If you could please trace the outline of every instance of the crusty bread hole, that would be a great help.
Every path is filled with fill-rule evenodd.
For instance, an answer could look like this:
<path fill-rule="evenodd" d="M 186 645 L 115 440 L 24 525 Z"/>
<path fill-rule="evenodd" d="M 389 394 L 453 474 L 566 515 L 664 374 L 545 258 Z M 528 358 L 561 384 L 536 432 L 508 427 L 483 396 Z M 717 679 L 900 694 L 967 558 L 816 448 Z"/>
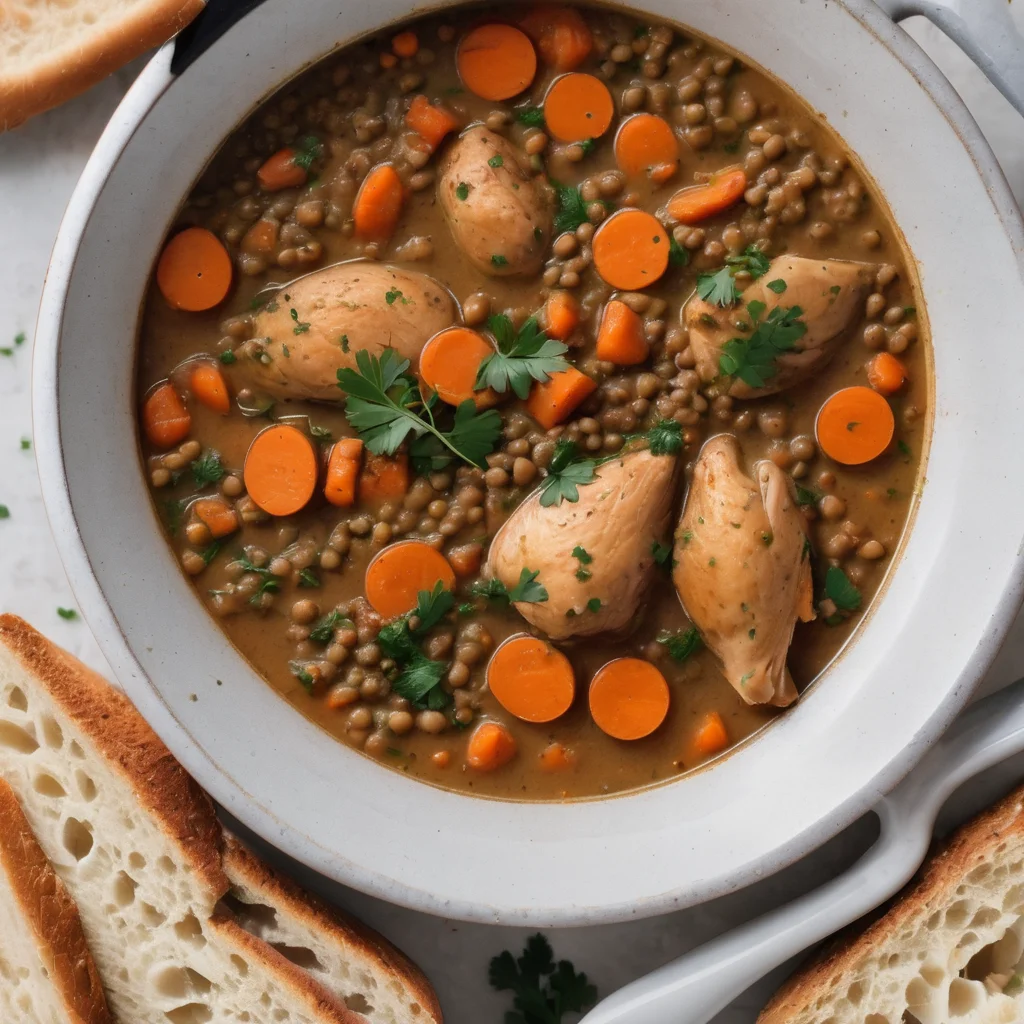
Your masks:
<path fill-rule="evenodd" d="M 21 754 L 32 754 L 38 749 L 39 745 L 34 735 L 34 730 L 31 731 L 7 720 L 0 720 L 0 746 L 14 751 Z"/>
<path fill-rule="evenodd" d="M 20 687 L 14 686 L 8 691 L 6 701 L 9 706 L 20 711 L 27 711 L 27 700 L 24 692 Z"/>
<path fill-rule="evenodd" d="M 33 781 L 33 789 L 42 795 L 56 799 L 64 798 L 67 794 L 62 785 L 51 775 L 44 772 L 40 772 L 35 777 Z"/>
<path fill-rule="evenodd" d="M 193 1002 L 166 1012 L 165 1016 L 171 1024 L 206 1024 L 213 1019 L 213 1012 L 207 1004 Z"/>
<path fill-rule="evenodd" d="M 63 829 L 62 841 L 65 849 L 76 861 L 82 861 L 87 857 L 93 848 L 94 842 L 90 824 L 73 817 L 68 817 L 65 821 Z"/>

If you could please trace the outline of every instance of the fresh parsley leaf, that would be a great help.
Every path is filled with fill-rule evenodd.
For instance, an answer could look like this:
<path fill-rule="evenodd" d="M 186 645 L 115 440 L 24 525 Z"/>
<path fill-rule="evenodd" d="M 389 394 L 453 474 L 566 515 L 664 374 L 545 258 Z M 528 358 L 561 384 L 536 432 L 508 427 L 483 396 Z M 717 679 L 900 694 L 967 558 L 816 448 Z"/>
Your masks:
<path fill-rule="evenodd" d="M 754 281 L 767 273 L 770 267 L 770 261 L 760 248 L 755 245 L 748 245 L 740 255 L 726 257 L 726 264 L 732 268 L 734 274 L 744 270 Z"/>
<path fill-rule="evenodd" d="M 562 500 L 577 502 L 579 498 L 578 487 L 593 482 L 598 462 L 593 459 L 577 459 L 577 448 L 574 442 L 560 438 L 549 466 L 548 474 L 541 484 L 540 497 L 540 504 L 544 507 L 561 504 Z"/>
<path fill-rule="evenodd" d="M 323 155 L 323 145 L 317 137 L 311 135 L 300 138 L 295 144 L 296 152 L 292 162 L 296 165 L 308 171 L 313 163 Z"/>
<path fill-rule="evenodd" d="M 776 294 L 783 294 L 787 289 L 787 283 L 781 279 L 776 279 L 767 283 L 766 287 Z"/>
<path fill-rule="evenodd" d="M 911 449 L 905 440 L 899 439 L 897 443 L 897 448 L 904 457 L 905 461 L 909 462 L 912 456 Z"/>
<path fill-rule="evenodd" d="M 431 692 L 438 687 L 446 670 L 446 663 L 439 661 L 433 661 L 416 648 L 399 675 L 391 683 L 392 690 L 409 701 L 415 706 L 421 705 Z"/>
<path fill-rule="evenodd" d="M 454 606 L 454 596 L 451 591 L 446 589 L 441 581 L 438 581 L 432 591 L 419 591 L 417 598 L 417 605 L 411 614 L 419 620 L 413 635 L 420 635 L 424 634 L 437 625 L 444 616 L 448 614 Z"/>
<path fill-rule="evenodd" d="M 825 594 L 827 598 L 831 599 L 837 608 L 848 611 L 857 611 L 861 604 L 861 594 L 859 590 L 849 579 L 843 570 L 836 566 L 829 566 L 826 574 L 825 585 Z"/>
<path fill-rule="evenodd" d="M 508 265 L 508 260 L 504 255 L 498 254 L 491 254 L 491 264 L 499 267 Z"/>
<path fill-rule="evenodd" d="M 764 311 L 764 303 L 753 301 L 746 306 L 755 326 L 749 337 L 731 339 L 725 343 L 719 361 L 719 371 L 726 376 L 737 377 L 752 388 L 760 388 L 777 375 L 776 359 L 781 353 L 793 350 L 797 342 L 807 331 L 807 325 L 798 318 L 804 313 L 799 306 L 773 308 L 764 320 L 760 319 Z"/>
<path fill-rule="evenodd" d="M 230 350 L 226 350 L 220 354 L 219 359 L 222 364 L 227 365 L 231 365 L 237 362 L 237 358 L 234 352 Z"/>
<path fill-rule="evenodd" d="M 24 451 L 27 450 L 31 450 L 32 446 L 31 438 L 23 437 L 20 440 L 20 449 Z"/>
<path fill-rule="evenodd" d="M 8 357 L 12 357 L 14 353 L 14 349 L 10 347 L 0 347 L 0 356 Z"/>
<path fill-rule="evenodd" d="M 550 374 L 567 370 L 571 364 L 563 357 L 568 347 L 561 342 L 549 339 L 539 327 L 536 318 L 531 317 L 516 331 L 510 319 L 503 315 L 492 315 L 488 320 L 488 326 L 497 343 L 498 351 L 484 359 L 479 368 L 474 386 L 475 391 L 490 387 L 502 395 L 510 389 L 522 400 L 527 398 L 534 381 L 546 382 Z"/>
<path fill-rule="evenodd" d="M 651 547 L 651 551 L 655 564 L 663 568 L 671 569 L 675 567 L 675 561 L 672 556 L 673 552 L 672 546 L 654 540 Z"/>
<path fill-rule="evenodd" d="M 534 106 L 519 107 L 514 112 L 517 121 L 522 124 L 532 127 L 544 127 L 545 123 L 544 116 L 542 108 Z"/>
<path fill-rule="evenodd" d="M 556 192 L 557 207 L 554 223 L 554 229 L 556 233 L 574 231 L 582 224 L 588 221 L 586 206 L 578 187 L 563 185 L 551 179 L 551 183 Z"/>
<path fill-rule="evenodd" d="M 678 267 L 684 267 L 688 265 L 690 261 L 690 252 L 678 243 L 674 236 L 670 235 L 669 242 L 669 262 L 671 266 Z"/>
<path fill-rule="evenodd" d="M 291 318 L 295 324 L 293 328 L 293 334 L 298 335 L 308 332 L 310 328 L 310 324 L 299 320 L 298 311 L 294 308 L 290 308 L 290 314 Z"/>
<path fill-rule="evenodd" d="M 581 545 L 576 545 L 571 553 L 573 558 L 577 559 L 581 564 L 586 565 L 593 563 L 593 558 Z"/>
<path fill-rule="evenodd" d="M 496 154 L 487 160 L 489 166 L 496 169 L 502 167 L 504 162 L 503 158 L 500 154 Z"/>
<path fill-rule="evenodd" d="M 310 434 L 317 442 L 326 444 L 333 440 L 333 436 L 331 432 L 328 428 L 312 424 L 310 426 Z"/>
<path fill-rule="evenodd" d="M 537 580 L 540 570 L 532 571 L 525 567 L 521 571 L 518 583 L 510 591 L 501 580 L 491 579 L 474 583 L 470 589 L 472 595 L 486 598 L 506 607 L 511 603 L 541 603 L 548 600 L 548 592 Z"/>
<path fill-rule="evenodd" d="M 335 608 L 329 613 L 320 618 L 312 628 L 309 635 L 310 640 L 321 645 L 328 645 L 333 639 L 336 628 L 342 623 L 348 621 Z"/>
<path fill-rule="evenodd" d="M 262 577 L 259 585 L 257 589 L 249 599 L 249 603 L 255 605 L 259 605 L 264 594 L 274 594 L 280 591 L 280 585 L 278 580 L 268 575 Z"/>
<path fill-rule="evenodd" d="M 589 599 L 586 605 L 587 610 L 593 613 L 598 612 L 602 606 L 602 602 L 600 598 L 595 597 L 590 599 Z"/>
<path fill-rule="evenodd" d="M 289 668 L 293 676 L 295 676 L 303 687 L 308 693 L 312 693 L 315 680 L 313 676 L 303 664 L 293 661 L 289 663 Z"/>
<path fill-rule="evenodd" d="M 584 974 L 576 971 L 571 963 L 565 960 L 555 963 L 550 944 L 541 934 L 528 938 L 522 955 L 517 959 L 507 950 L 490 961 L 488 976 L 491 986 L 499 991 L 512 991 L 514 1010 L 505 1013 L 505 1024 L 561 1024 L 564 1015 L 570 1013 L 581 1014 L 596 1002 L 597 991 Z"/>
<path fill-rule="evenodd" d="M 321 586 L 321 581 L 311 569 L 306 568 L 299 571 L 298 577 L 298 586 L 304 588 L 317 588 Z"/>
<path fill-rule="evenodd" d="M 796 484 L 797 505 L 807 506 L 814 505 L 821 499 L 822 495 L 815 490 L 801 486 L 800 484 Z"/>
<path fill-rule="evenodd" d="M 191 473 L 196 487 L 201 488 L 217 482 L 223 478 L 225 474 L 220 455 L 216 451 L 208 450 L 190 464 Z"/>
<path fill-rule="evenodd" d="M 223 546 L 221 541 L 214 541 L 199 553 L 208 567 L 221 551 Z"/>
<path fill-rule="evenodd" d="M 18 332 L 14 338 L 14 346 L 20 346 L 24 344 L 26 340 L 26 336 L 25 332 Z M 911 311 L 914 307 L 908 307 Z"/>
<path fill-rule="evenodd" d="M 665 647 L 671 658 L 680 664 L 697 652 L 704 646 L 702 638 L 694 626 L 687 630 L 674 632 L 663 631 L 658 634 L 656 641 Z"/>
<path fill-rule="evenodd" d="M 8 519 L 11 515 L 9 508 L 5 504 L 0 504 L 0 520 Z"/>
<path fill-rule="evenodd" d="M 66 621 L 76 621 L 79 617 L 77 610 L 70 608 L 59 607 L 56 609 L 59 617 Z"/>
<path fill-rule="evenodd" d="M 468 198 L 470 187 L 467 182 L 459 182 L 455 190 L 456 197 L 461 201 L 464 201 Z"/>
<path fill-rule="evenodd" d="M 589 138 L 578 142 L 577 144 L 582 151 L 584 157 L 590 154 L 594 149 L 596 144 L 594 138 Z"/>
<path fill-rule="evenodd" d="M 647 433 L 649 448 L 650 452 L 655 455 L 677 455 L 683 446 L 682 425 L 674 420 L 661 419 Z"/>
<path fill-rule="evenodd" d="M 700 298 L 712 305 L 727 307 L 732 305 L 738 300 L 738 292 L 731 269 L 726 266 L 713 273 L 699 274 L 697 278 L 697 292 Z"/>
<path fill-rule="evenodd" d="M 385 300 L 388 305 L 393 305 L 396 301 L 400 301 L 404 305 L 408 304 L 412 301 L 405 297 L 402 291 L 396 288 L 391 288 L 385 294 Z"/>

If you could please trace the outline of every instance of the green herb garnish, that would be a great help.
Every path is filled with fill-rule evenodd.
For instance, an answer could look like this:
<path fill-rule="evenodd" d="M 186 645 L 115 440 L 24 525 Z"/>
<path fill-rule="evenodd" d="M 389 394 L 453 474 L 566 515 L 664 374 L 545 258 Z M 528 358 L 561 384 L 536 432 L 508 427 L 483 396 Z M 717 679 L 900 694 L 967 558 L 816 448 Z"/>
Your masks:
<path fill-rule="evenodd" d="M 226 350 L 220 354 L 219 359 L 222 364 L 227 365 L 231 365 L 237 362 L 237 358 L 234 352 L 230 350 Z"/>
<path fill-rule="evenodd" d="M 538 325 L 536 318 L 530 317 L 517 332 L 510 319 L 503 315 L 491 315 L 488 320 L 488 327 L 497 342 L 498 351 L 485 359 L 480 366 L 474 387 L 476 391 L 490 387 L 502 395 L 510 389 L 522 400 L 527 398 L 534 381 L 546 382 L 551 374 L 569 369 L 570 365 L 564 357 L 567 347 L 562 343 L 548 338 Z"/>
<path fill-rule="evenodd" d="M 291 318 L 295 324 L 293 328 L 293 334 L 300 335 L 309 331 L 310 327 L 310 323 L 300 321 L 297 310 L 294 308 L 290 308 L 290 314 Z"/>
<path fill-rule="evenodd" d="M 592 573 L 585 567 L 593 562 L 593 558 L 581 545 L 576 545 L 570 554 L 581 564 L 575 572 L 575 576 L 580 582 L 585 582 L 592 577 Z"/>
<path fill-rule="evenodd" d="M 514 112 L 517 121 L 527 126 L 534 127 L 544 127 L 545 122 L 542 108 L 534 106 L 519 107 Z"/>
<path fill-rule="evenodd" d="M 595 459 L 577 459 L 578 451 L 575 442 L 562 438 L 557 441 L 554 454 L 549 465 L 547 476 L 541 484 L 540 497 L 540 504 L 544 507 L 561 504 L 562 500 L 577 502 L 579 498 L 578 487 L 593 482 L 598 463 Z"/>
<path fill-rule="evenodd" d="M 761 249 L 754 245 L 749 245 L 739 255 L 726 257 L 726 265 L 714 273 L 697 275 L 697 292 L 700 297 L 711 304 L 726 307 L 735 304 L 739 297 L 739 293 L 735 283 L 735 275 L 744 271 L 755 281 L 768 271 L 770 262 Z"/>
<path fill-rule="evenodd" d="M 678 267 L 684 267 L 688 265 L 690 261 L 690 255 L 689 251 L 678 243 L 673 235 L 669 235 L 669 262 L 671 266 Z"/>
<path fill-rule="evenodd" d="M 842 569 L 836 566 L 829 566 L 826 574 L 825 585 L 825 594 L 827 598 L 831 599 L 837 608 L 847 611 L 857 611 L 861 604 L 861 594 L 859 590 L 850 580 Z"/>
<path fill-rule="evenodd" d="M 220 481 L 224 476 L 226 471 L 223 467 L 219 453 L 209 449 L 191 463 L 191 473 L 196 486 L 202 488 Z"/>
<path fill-rule="evenodd" d="M 796 343 L 807 332 L 807 325 L 798 318 L 804 314 L 800 306 L 773 308 L 762 321 L 765 303 L 755 300 L 746 305 L 754 326 L 751 336 L 744 338 L 733 338 L 725 343 L 719 361 L 719 371 L 726 376 L 737 377 L 753 389 L 762 387 L 777 374 L 776 361 L 779 355 L 796 347 Z"/>
<path fill-rule="evenodd" d="M 563 960 L 555 963 L 551 946 L 543 935 L 537 934 L 527 939 L 522 955 L 518 959 L 506 950 L 491 960 L 489 967 L 489 983 L 497 991 L 511 991 L 514 995 L 513 1010 L 507 1011 L 503 1019 L 506 1024 L 561 1024 L 564 1016 L 571 1013 L 581 1014 L 596 1002 L 597 991 L 584 974 L 576 971 L 570 962 Z"/>
<path fill-rule="evenodd" d="M 496 169 L 502 167 L 504 163 L 503 157 L 499 154 L 496 154 L 488 159 L 487 163 L 492 168 Z"/>
<path fill-rule="evenodd" d="M 59 617 L 66 621 L 75 621 L 79 619 L 79 614 L 76 609 L 71 608 L 58 607 L 56 610 Z"/>
<path fill-rule="evenodd" d="M 467 182 L 459 182 L 455 190 L 456 197 L 461 201 L 464 201 L 468 198 L 470 187 Z"/>
<path fill-rule="evenodd" d="M 508 260 L 504 255 L 498 254 L 491 254 L 491 261 L 492 265 L 501 267 L 502 266 L 508 266 Z"/>
<path fill-rule="evenodd" d="M 293 164 L 308 171 L 313 163 L 323 155 L 324 149 L 322 144 L 316 136 L 309 135 L 301 138 L 295 143 L 296 152 L 292 160 Z"/>
<path fill-rule="evenodd" d="M 675 632 L 664 631 L 659 633 L 655 641 L 664 646 L 672 659 L 679 663 L 683 662 L 700 650 L 704 646 L 702 638 L 695 627 Z"/>
<path fill-rule="evenodd" d="M 651 547 L 651 552 L 655 563 L 660 567 L 668 569 L 673 569 L 676 563 L 672 556 L 673 552 L 672 546 L 654 540 Z"/>
<path fill-rule="evenodd" d="M 470 589 L 471 593 L 506 606 L 511 603 L 541 603 L 548 600 L 548 592 L 537 580 L 540 570 L 532 571 L 525 567 L 521 571 L 518 583 L 510 591 L 501 580 L 495 579 L 474 583 Z"/>

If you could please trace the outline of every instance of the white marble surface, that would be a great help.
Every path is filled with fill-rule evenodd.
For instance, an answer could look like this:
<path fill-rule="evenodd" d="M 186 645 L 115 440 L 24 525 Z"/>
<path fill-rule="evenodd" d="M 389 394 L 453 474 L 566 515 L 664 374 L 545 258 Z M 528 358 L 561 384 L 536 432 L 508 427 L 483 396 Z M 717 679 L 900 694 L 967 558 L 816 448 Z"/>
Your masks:
<path fill-rule="evenodd" d="M 0 138 L 0 347 L 10 346 L 19 331 L 29 338 L 11 357 L 0 356 L 0 503 L 9 506 L 11 518 L 0 521 L 0 610 L 16 612 L 101 671 L 107 669 L 85 622 L 62 620 L 56 608 L 76 607 L 45 520 L 32 451 L 21 449 L 21 438 L 30 436 L 29 386 L 32 331 L 50 249 L 67 199 L 98 135 L 141 64 L 135 64 L 64 107 Z M 861 821 L 807 860 L 749 889 L 690 910 L 651 920 L 549 933 L 558 956 L 572 958 L 605 993 L 729 927 L 832 876 L 859 853 L 873 836 L 871 821 Z M 516 929 L 459 924 L 414 913 L 335 886 L 295 867 L 307 880 L 384 931 L 423 965 L 439 990 L 449 1024 L 481 1024 L 500 1021 L 508 1000 L 486 988 L 487 959 L 504 947 L 518 949 L 527 932 Z M 905 23 L 959 89 L 995 149 L 1019 201 L 1024 202 L 1024 122 L 954 46 L 922 20 Z M 1024 776 L 1024 757 L 995 770 L 951 802 L 945 818 L 951 821 Z M 985 692 L 1006 684 L 1024 672 L 1024 617 L 982 686 Z M 738 998 L 720 1019 L 735 1024 L 752 1021 L 776 979 L 771 978 Z M 1013 12 L 1024 30 L 1024 4 L 1017 3 Z"/>

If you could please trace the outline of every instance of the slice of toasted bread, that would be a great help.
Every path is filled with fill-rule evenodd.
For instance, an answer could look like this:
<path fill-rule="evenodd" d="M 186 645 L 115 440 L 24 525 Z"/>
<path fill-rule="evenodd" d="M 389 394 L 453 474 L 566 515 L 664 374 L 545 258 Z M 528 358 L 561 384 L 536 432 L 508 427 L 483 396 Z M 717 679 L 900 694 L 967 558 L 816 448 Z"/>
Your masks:
<path fill-rule="evenodd" d="M 110 1024 L 111 1020 L 99 977 L 86 944 L 77 908 L 43 854 L 11 788 L 0 779 L 0 1021 L 38 1021 L 45 1024 Z"/>
<path fill-rule="evenodd" d="M 203 8 L 203 0 L 80 0 L 58 3 L 53 0 L 5 0 L 0 5 L 0 131 L 15 127 L 27 118 L 70 99 L 136 57 L 170 38 L 188 24 Z"/>
<path fill-rule="evenodd" d="M 959 830 L 942 850 L 928 860 L 921 873 L 885 914 L 865 928 L 847 934 L 791 977 L 760 1015 L 758 1024 L 924 1024 L 1008 1022 L 1024 1020 L 1024 791 L 1022 787 Z"/>
<path fill-rule="evenodd" d="M 404 954 L 371 929 L 332 908 L 262 862 L 235 837 L 225 835 L 224 867 L 233 887 L 227 901 L 242 926 L 297 962 L 346 1004 L 363 1015 L 372 1024 L 440 1024 L 443 1015 L 435 994 L 423 973 Z"/>

